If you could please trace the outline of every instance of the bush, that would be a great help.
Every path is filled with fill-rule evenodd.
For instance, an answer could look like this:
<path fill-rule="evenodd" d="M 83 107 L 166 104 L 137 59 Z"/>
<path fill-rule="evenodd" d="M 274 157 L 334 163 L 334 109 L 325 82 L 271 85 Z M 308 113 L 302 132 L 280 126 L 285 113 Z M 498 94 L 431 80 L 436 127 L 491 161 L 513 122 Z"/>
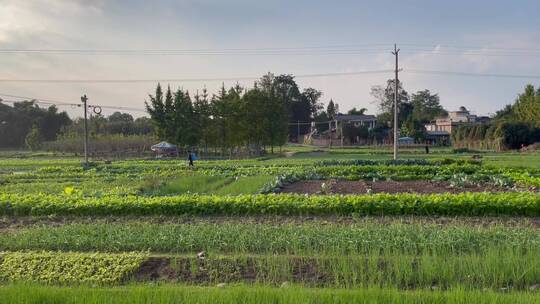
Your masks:
<path fill-rule="evenodd" d="M 525 123 L 519 122 L 504 122 L 499 124 L 499 125 L 495 131 L 495 136 L 502 139 L 502 144 L 508 149 L 519 149 L 522 145 L 526 145 L 530 144 L 532 139 L 531 136 L 533 131 L 529 125 Z"/>
<path fill-rule="evenodd" d="M 14 252 L 1 254 L 0 271 L 0 281 L 19 282 L 34 282 L 50 284 L 67 284 L 74 283 L 78 284 L 85 283 L 104 285 L 121 283 L 124 280 L 140 266 L 144 259 L 144 255 L 135 253 L 127 254 L 76 253 L 46 252 Z"/>

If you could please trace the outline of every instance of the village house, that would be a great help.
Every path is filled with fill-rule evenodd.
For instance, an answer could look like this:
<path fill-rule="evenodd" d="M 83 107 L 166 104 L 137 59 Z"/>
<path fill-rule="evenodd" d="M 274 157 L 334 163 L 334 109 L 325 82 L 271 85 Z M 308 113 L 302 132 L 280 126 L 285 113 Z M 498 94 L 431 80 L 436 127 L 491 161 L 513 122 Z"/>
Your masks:
<path fill-rule="evenodd" d="M 462 125 L 467 124 L 478 124 L 489 123 L 491 119 L 486 116 L 479 116 L 472 114 L 463 106 L 461 106 L 458 111 L 450 111 L 446 117 L 440 117 L 429 123 L 424 125 L 427 133 L 427 138 L 431 143 L 438 144 L 449 144 L 451 134 L 453 130 Z"/>
<path fill-rule="evenodd" d="M 360 127 L 361 126 L 369 128 L 367 129 L 372 129 L 375 127 L 377 120 L 375 116 L 373 115 L 352 115 L 338 114 L 335 119 L 339 124 L 352 124 L 356 127 Z"/>

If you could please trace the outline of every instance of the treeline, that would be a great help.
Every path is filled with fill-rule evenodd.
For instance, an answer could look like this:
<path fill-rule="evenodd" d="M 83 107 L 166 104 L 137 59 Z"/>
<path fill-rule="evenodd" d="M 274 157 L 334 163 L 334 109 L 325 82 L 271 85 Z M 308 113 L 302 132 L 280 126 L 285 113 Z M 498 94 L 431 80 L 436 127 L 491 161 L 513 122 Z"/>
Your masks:
<path fill-rule="evenodd" d="M 154 130 L 150 119 L 146 117 L 135 118 L 127 113 L 115 112 L 108 116 L 94 114 L 89 116 L 88 121 L 89 145 L 89 152 L 91 156 L 113 156 L 117 153 L 118 157 L 127 156 L 140 156 L 145 153 L 149 153 L 151 145 L 155 143 Z M 56 140 L 41 143 L 40 148 L 44 150 L 78 154 L 82 152 L 82 148 L 84 144 L 84 118 L 76 118 L 69 125 L 64 127 L 59 133 Z"/>
<path fill-rule="evenodd" d="M 47 109 L 39 108 L 34 101 L 28 101 L 16 102 L 12 106 L 2 103 L 0 98 L 0 148 L 22 148 L 26 146 L 32 148 L 38 148 L 40 142 L 55 140 L 61 129 L 71 124 L 71 120 L 66 112 L 59 112 L 55 106 L 51 106 Z"/>
<path fill-rule="evenodd" d="M 152 123 L 148 117 L 140 117 L 135 119 L 133 116 L 127 113 L 115 112 L 108 116 L 92 114 L 88 118 L 88 126 L 89 136 L 95 138 L 107 135 L 120 135 L 124 136 L 139 135 L 148 135 L 154 132 Z M 62 129 L 59 135 L 60 138 L 81 137 L 84 135 L 84 118 L 76 118 L 67 126 Z"/>
<path fill-rule="evenodd" d="M 0 101 L 0 148 L 7 148 L 16 149 L 27 148 L 33 150 L 45 150 L 61 152 L 78 153 L 82 152 L 84 135 L 84 122 L 82 118 L 71 119 L 65 111 L 61 112 L 53 105 L 47 108 L 40 108 L 35 101 L 27 101 L 15 102 L 12 106 L 5 104 Z M 88 125 L 91 151 L 100 150 L 140 149 L 141 145 L 149 148 L 148 143 L 154 141 L 153 132 L 153 126 L 149 118 L 143 117 L 135 119 L 129 114 L 116 112 L 108 116 L 93 114 L 89 116 Z"/>
<path fill-rule="evenodd" d="M 452 141 L 455 147 L 478 149 L 492 149 L 496 150 L 519 149 L 523 147 L 540 141 L 540 88 L 536 89 L 531 85 L 527 85 L 524 92 L 518 96 L 514 104 L 505 106 L 502 110 L 498 111 L 490 124 L 464 125 L 457 128 L 452 134 Z"/>
<path fill-rule="evenodd" d="M 310 121 L 315 117 L 322 107 L 319 101 L 322 93 L 309 87 L 301 92 L 292 75 L 283 75 L 275 76 L 269 73 L 254 83 L 253 88 L 244 88 L 237 85 L 228 89 L 223 86 L 219 92 L 210 96 L 205 88 L 200 95 L 198 92 L 191 97 L 190 92 L 179 89 L 173 92 L 169 87 L 164 91 L 159 83 L 154 95 L 150 95 L 146 107 L 155 128 L 156 134 L 159 139 L 168 141 L 186 149 L 196 147 L 207 150 L 212 148 L 221 150 L 232 154 L 240 150 L 258 153 L 269 148 L 273 154 L 275 147 L 280 147 L 287 142 L 289 135 L 297 134 L 296 125 L 289 126 L 289 121 Z M 302 134 L 306 133 L 304 125 Z"/>

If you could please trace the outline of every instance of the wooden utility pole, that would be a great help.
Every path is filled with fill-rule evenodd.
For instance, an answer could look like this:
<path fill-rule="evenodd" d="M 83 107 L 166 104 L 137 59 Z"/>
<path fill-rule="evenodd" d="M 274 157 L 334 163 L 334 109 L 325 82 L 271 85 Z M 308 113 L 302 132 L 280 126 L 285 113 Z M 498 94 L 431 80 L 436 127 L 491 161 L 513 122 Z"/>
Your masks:
<path fill-rule="evenodd" d="M 84 95 L 80 98 L 83 104 L 84 120 L 84 155 L 85 162 L 84 164 L 86 169 L 88 166 L 88 133 L 87 114 L 87 101 L 88 99 L 86 95 Z"/>
<path fill-rule="evenodd" d="M 329 127 L 329 145 L 328 145 L 330 149 L 332 146 L 332 121 L 330 121 L 332 120 L 328 121 Z"/>
<path fill-rule="evenodd" d="M 397 45 L 395 43 L 394 45 L 394 50 L 392 53 L 395 57 L 395 81 L 394 86 L 395 84 L 394 101 L 394 122 L 393 126 L 394 130 L 393 157 L 394 160 L 397 160 L 398 156 L 398 104 L 399 96 L 398 98 L 399 92 L 398 93 L 399 85 L 399 81 L 398 76 L 399 70 L 398 61 L 399 53 L 400 49 L 397 49 Z"/>
<path fill-rule="evenodd" d="M 345 147 L 344 146 L 343 128 L 343 121 L 339 124 L 340 136 L 340 140 L 341 148 Z M 338 122 L 336 119 L 336 129 L 337 127 Z"/>
<path fill-rule="evenodd" d="M 300 144 L 300 120 L 297 120 L 297 143 Z"/>

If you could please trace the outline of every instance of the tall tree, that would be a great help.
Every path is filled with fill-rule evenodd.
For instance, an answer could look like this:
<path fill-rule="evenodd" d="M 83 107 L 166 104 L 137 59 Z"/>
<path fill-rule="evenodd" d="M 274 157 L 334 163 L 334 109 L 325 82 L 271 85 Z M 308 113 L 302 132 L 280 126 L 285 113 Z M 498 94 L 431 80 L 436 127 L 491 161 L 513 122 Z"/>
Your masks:
<path fill-rule="evenodd" d="M 382 86 L 378 85 L 371 88 L 371 94 L 374 99 L 374 103 L 376 104 L 378 108 L 380 113 L 393 113 L 395 90 L 395 79 L 388 79 L 386 86 Z M 402 104 L 409 103 L 409 94 L 403 89 L 402 82 L 398 82 L 398 104 Z"/>
<path fill-rule="evenodd" d="M 536 127 L 540 127 L 540 87 L 536 92 L 534 86 L 529 84 L 525 88 L 524 93 L 520 94 L 517 99 L 513 107 L 513 112 L 516 119 L 522 122 L 528 123 Z"/>
<path fill-rule="evenodd" d="M 145 105 L 148 112 L 154 125 L 154 129 L 158 138 L 162 140 L 169 140 L 167 132 L 167 123 L 168 119 L 163 98 L 163 94 L 162 89 L 160 84 L 158 82 L 155 92 L 155 96 L 149 95 L 150 102 L 149 103 L 145 101 Z M 170 111 L 170 105 L 168 109 Z"/>
<path fill-rule="evenodd" d="M 190 96 L 188 91 L 183 91 L 182 89 L 178 89 L 174 94 L 172 118 L 172 127 L 170 133 L 174 134 L 174 142 L 183 147 L 189 147 L 198 144 L 198 137 L 193 106 Z"/>
<path fill-rule="evenodd" d="M 335 119 L 335 118 L 339 112 L 339 107 L 338 105 L 334 103 L 332 99 L 331 98 L 328 104 L 326 112 L 329 119 Z"/>
<path fill-rule="evenodd" d="M 429 90 L 425 89 L 427 90 L 419 91 L 411 96 L 412 111 L 411 115 L 412 115 L 411 119 L 418 122 L 422 123 L 426 123 L 432 120 L 437 117 L 441 116 L 445 116 L 449 113 L 441 106 L 440 101 L 438 94 L 432 94 Z"/>

